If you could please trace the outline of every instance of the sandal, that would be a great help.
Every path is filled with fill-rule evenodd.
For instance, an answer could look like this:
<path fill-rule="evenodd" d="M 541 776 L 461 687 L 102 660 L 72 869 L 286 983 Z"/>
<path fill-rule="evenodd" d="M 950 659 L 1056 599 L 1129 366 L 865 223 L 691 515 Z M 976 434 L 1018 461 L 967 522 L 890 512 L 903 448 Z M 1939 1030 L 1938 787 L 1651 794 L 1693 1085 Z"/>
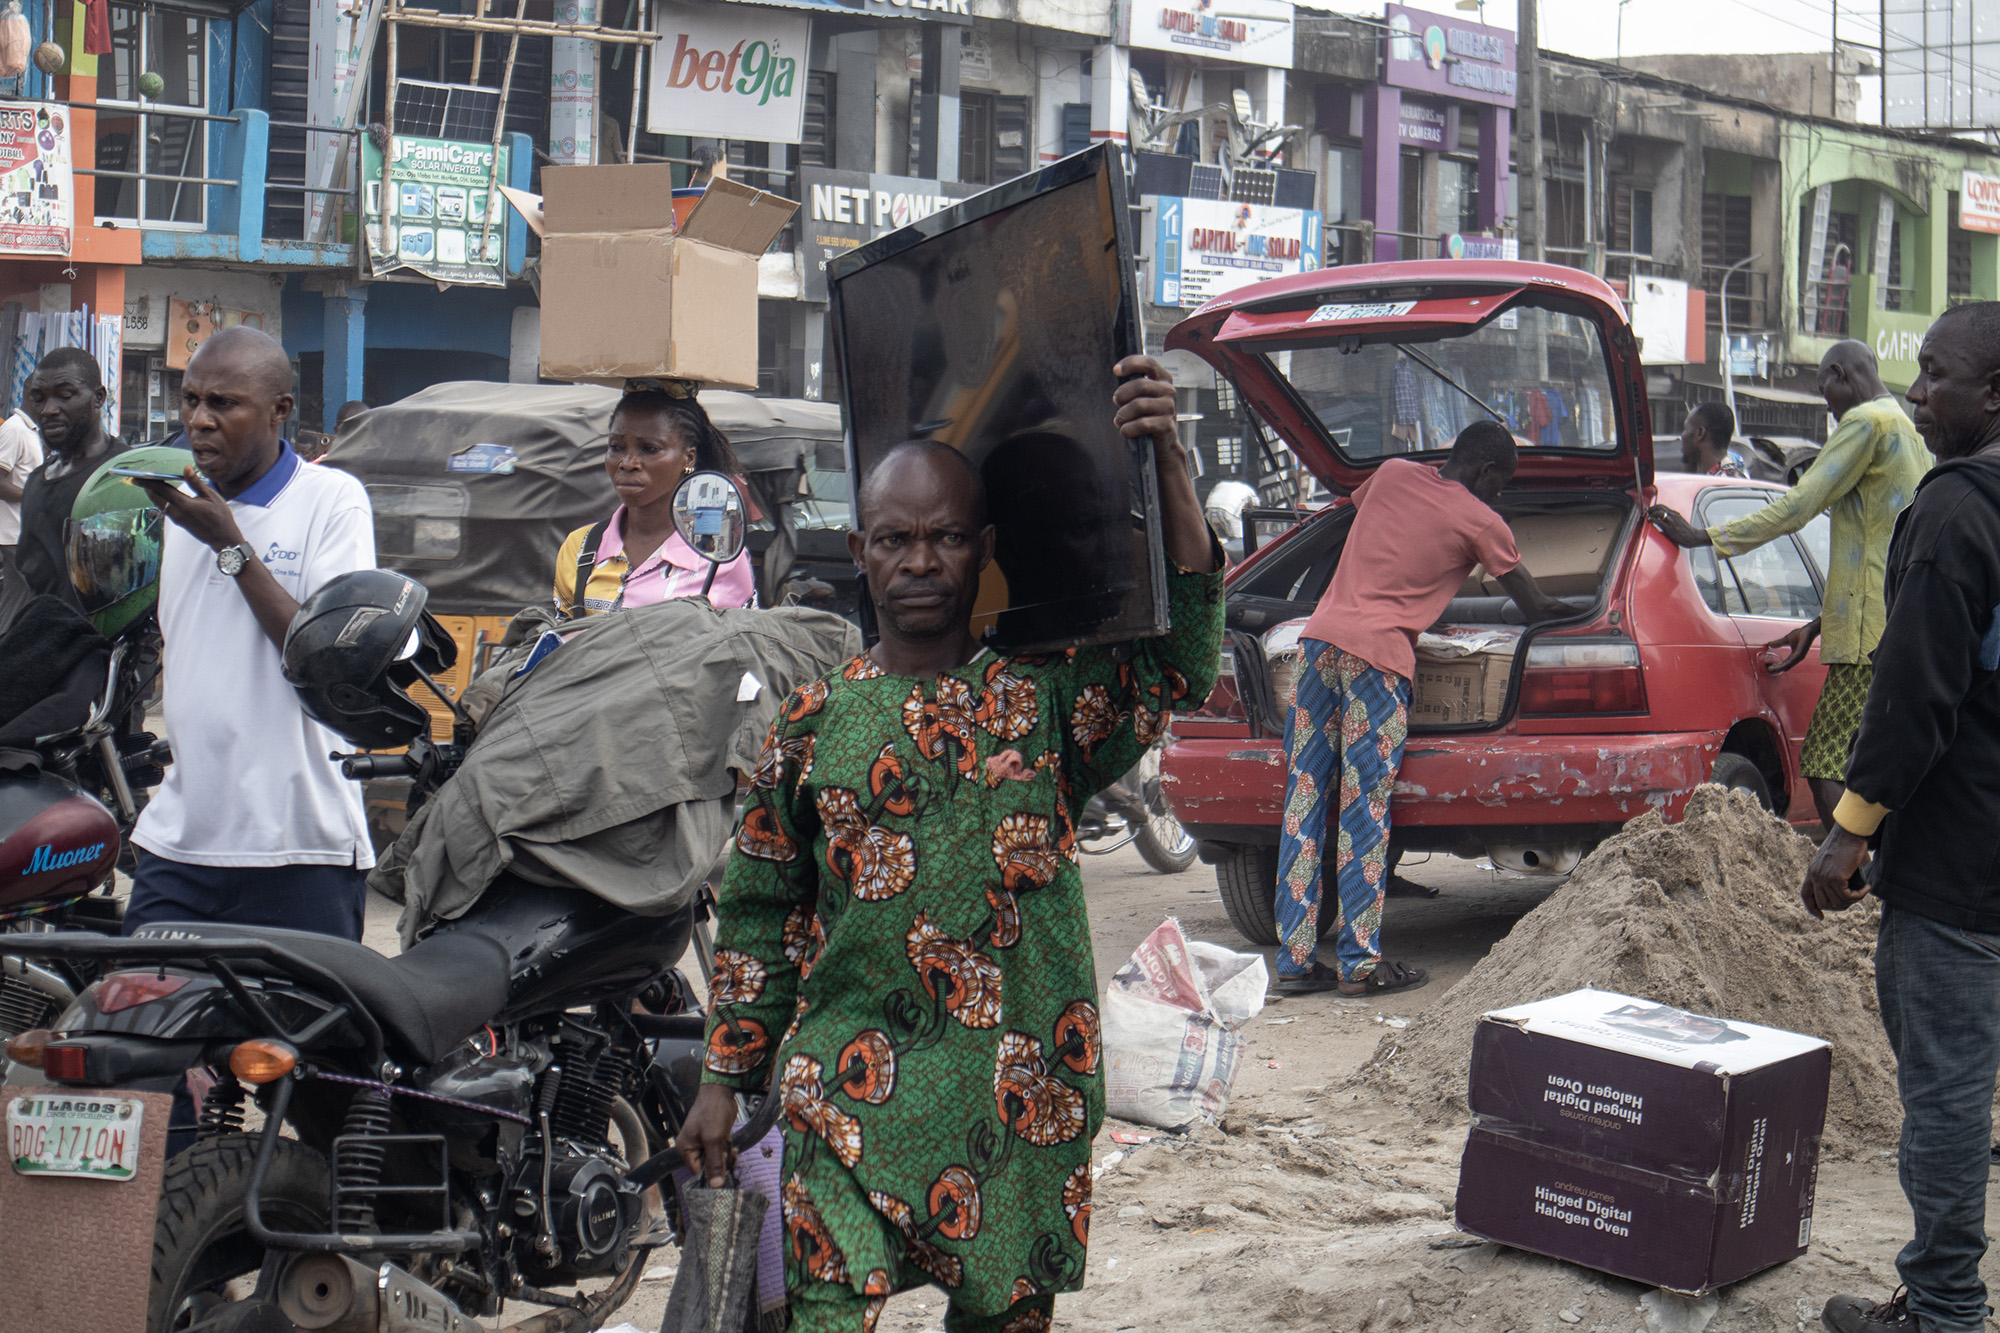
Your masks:
<path fill-rule="evenodd" d="M 1392 874 L 1385 889 L 1384 897 L 1392 898 L 1436 899 L 1440 894 L 1440 889 L 1421 885 L 1398 874 Z"/>
<path fill-rule="evenodd" d="M 1315 960 L 1310 971 L 1303 974 L 1278 974 L 1269 987 L 1270 993 L 1280 995 L 1300 995 L 1329 992 L 1343 988 L 1347 983 L 1343 982 L 1338 971 L 1327 967 L 1324 963 Z"/>
<path fill-rule="evenodd" d="M 1393 992 L 1419 989 L 1428 984 L 1429 976 L 1427 970 L 1410 967 L 1383 959 L 1367 977 L 1354 981 L 1342 981 L 1338 983 L 1339 993 L 1346 996 L 1373 996 Z"/>

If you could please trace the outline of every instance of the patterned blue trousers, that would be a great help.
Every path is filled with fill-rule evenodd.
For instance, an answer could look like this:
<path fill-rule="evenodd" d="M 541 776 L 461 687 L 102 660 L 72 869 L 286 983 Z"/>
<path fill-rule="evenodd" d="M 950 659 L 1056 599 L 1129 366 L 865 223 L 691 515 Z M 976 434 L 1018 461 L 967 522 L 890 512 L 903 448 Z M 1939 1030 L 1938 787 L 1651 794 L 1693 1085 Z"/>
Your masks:
<path fill-rule="evenodd" d="M 1391 793 L 1405 752 L 1412 681 L 1319 640 L 1305 639 L 1299 644 L 1304 656 L 1286 729 L 1288 770 L 1277 879 L 1276 912 L 1280 945 L 1277 961 L 1281 977 L 1309 973 L 1319 950 L 1324 861 L 1322 842 L 1331 831 L 1337 834 L 1334 864 L 1337 881 L 1336 955 L 1342 980 L 1355 981 L 1371 975 L 1380 960 L 1379 927 L 1386 885 Z M 1340 777 L 1336 820 L 1328 819 L 1328 795 L 1337 765 Z"/>

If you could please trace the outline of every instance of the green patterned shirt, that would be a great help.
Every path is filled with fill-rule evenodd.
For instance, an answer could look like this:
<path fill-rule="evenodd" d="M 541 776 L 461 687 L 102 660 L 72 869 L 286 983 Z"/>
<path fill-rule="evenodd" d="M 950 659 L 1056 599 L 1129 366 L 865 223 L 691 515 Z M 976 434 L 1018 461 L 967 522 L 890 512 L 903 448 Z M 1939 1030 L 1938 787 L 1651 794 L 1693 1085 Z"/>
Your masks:
<path fill-rule="evenodd" d="M 1822 613 L 1820 660 L 1828 664 L 1865 662 L 1879 641 L 1886 622 L 1884 584 L 1888 548 L 1896 516 L 1912 501 L 1919 481 L 1933 466 L 1932 456 L 1894 396 L 1886 394 L 1850 409 L 1798 483 L 1762 509 L 1708 531 L 1718 553 L 1733 557 L 1801 529 L 1822 512 L 1830 513 L 1830 561 Z"/>
<path fill-rule="evenodd" d="M 705 1080 L 747 1092 L 768 1087 L 775 1050 L 785 1131 L 783 1203 L 789 1287 L 829 1280 L 874 1297 L 933 1281 L 972 1315 L 998 1315 L 1019 1299 L 1081 1286 L 1091 1197 L 1090 1150 L 1104 1109 L 1096 978 L 1074 824 L 1088 798 L 1123 775 L 1164 732 L 1170 711 L 1198 707 L 1215 684 L 1222 627 L 1221 574 L 1169 574 L 1170 633 L 1134 643 L 1125 662 L 1103 646 L 1038 657 L 985 655 L 929 680 L 888 675 L 864 655 L 791 695 L 774 725 L 747 797 L 721 893 Z"/>

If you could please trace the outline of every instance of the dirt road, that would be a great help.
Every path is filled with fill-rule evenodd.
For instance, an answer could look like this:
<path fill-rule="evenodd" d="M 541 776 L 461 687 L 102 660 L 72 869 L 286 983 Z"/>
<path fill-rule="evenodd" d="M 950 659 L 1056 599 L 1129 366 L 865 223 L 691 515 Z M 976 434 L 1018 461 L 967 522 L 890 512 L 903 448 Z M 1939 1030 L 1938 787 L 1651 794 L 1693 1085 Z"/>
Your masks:
<path fill-rule="evenodd" d="M 1099 1138 L 1088 1286 L 1058 1301 L 1058 1327 L 1092 1333 L 1138 1330 L 1305 1330 L 1344 1333 L 1405 1329 L 1637 1333 L 1697 1326 L 1678 1305 L 1648 1311 L 1644 1287 L 1459 1237 L 1448 1219 L 1463 1128 L 1416 1125 L 1374 1097 L 1342 1085 L 1396 1026 L 1434 1003 L 1554 886 L 1443 857 L 1404 866 L 1411 879 L 1443 889 L 1435 900 L 1391 900 L 1382 933 L 1389 956 L 1432 970 L 1425 990 L 1368 1003 L 1329 996 L 1279 1001 L 1253 1022 L 1254 1045 L 1223 1128 L 1129 1147 L 1109 1140 L 1114 1121 Z M 1823 1167 L 1812 1249 L 1805 1258 L 1720 1293 L 1706 1328 L 1715 1332 L 1816 1330 L 1819 1304 L 1838 1291 L 1886 1294 L 1895 1281 L 1892 1259 L 1910 1224 L 1884 1144 L 1879 1155 Z M 1227 922 L 1208 867 L 1162 877 L 1129 850 L 1085 863 L 1100 984 L 1165 916 L 1177 915 L 1189 936 L 1245 949 Z M 932 1333 L 942 1327 L 942 1294 L 927 1288 L 894 1299 L 879 1324 L 880 1333 Z M 659 1327 L 674 1259 L 664 1251 L 637 1296 L 614 1320 L 648 1331 Z M 374 903 L 369 942 L 393 950 L 393 906 Z M 2000 1261 L 1988 1277 L 2000 1286 Z"/>

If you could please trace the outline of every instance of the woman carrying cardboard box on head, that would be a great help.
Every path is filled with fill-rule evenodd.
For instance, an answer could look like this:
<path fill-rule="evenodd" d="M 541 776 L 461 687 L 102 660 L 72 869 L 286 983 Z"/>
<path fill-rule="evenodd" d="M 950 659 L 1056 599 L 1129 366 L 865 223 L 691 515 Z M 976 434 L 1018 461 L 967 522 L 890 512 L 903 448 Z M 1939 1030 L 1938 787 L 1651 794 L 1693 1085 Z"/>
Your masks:
<path fill-rule="evenodd" d="M 1517 443 L 1502 425 L 1482 420 L 1461 430 L 1441 470 L 1406 459 L 1388 459 L 1354 492 L 1355 518 L 1331 584 L 1299 640 L 1303 658 L 1285 735 L 1289 765 L 1277 878 L 1276 911 L 1280 942 L 1274 992 L 1362 995 L 1421 987 L 1427 972 L 1382 959 L 1379 932 L 1382 900 L 1389 881 L 1390 801 L 1407 735 L 1417 634 L 1435 623 L 1476 563 L 1485 565 L 1531 622 L 1570 616 L 1570 608 L 1546 595 L 1522 566 L 1511 531 L 1490 505 L 1517 470 Z M 1327 846 L 1334 848 L 1339 926 L 1334 938 L 1338 969 L 1317 961 Z"/>
<path fill-rule="evenodd" d="M 572 531 L 559 550 L 553 582 L 557 613 L 568 619 L 703 594 L 712 567 L 675 532 L 672 510 L 674 495 L 683 480 L 694 471 L 715 471 L 734 476 L 739 469 L 731 447 L 696 399 L 697 385 L 680 379 L 631 380 L 611 417 L 605 457 L 606 470 L 622 502 L 604 522 Z M 753 564 L 747 549 L 716 569 L 706 597 L 717 607 L 751 607 L 757 604 Z"/>

